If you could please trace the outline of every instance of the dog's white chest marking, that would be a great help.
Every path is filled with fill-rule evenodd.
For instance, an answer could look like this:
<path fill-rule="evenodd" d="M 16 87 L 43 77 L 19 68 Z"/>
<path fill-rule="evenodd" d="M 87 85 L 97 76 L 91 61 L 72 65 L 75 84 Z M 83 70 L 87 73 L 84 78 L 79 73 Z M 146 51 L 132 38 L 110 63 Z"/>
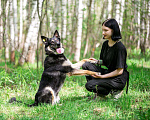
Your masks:
<path fill-rule="evenodd" d="M 62 66 L 70 66 L 75 69 L 80 69 L 80 68 L 83 64 L 85 62 L 80 62 L 73 64 L 71 62 L 68 58 L 67 60 L 63 62 Z"/>
<path fill-rule="evenodd" d="M 71 61 L 68 59 L 64 61 L 62 65 L 63 66 L 67 66 L 72 65 Z"/>

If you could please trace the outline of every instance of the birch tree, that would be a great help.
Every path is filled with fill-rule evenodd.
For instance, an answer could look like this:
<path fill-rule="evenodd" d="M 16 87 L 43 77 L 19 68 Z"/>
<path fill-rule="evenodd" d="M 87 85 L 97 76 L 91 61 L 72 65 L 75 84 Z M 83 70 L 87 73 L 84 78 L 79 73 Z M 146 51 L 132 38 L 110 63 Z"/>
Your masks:
<path fill-rule="evenodd" d="M 26 41 L 25 40 L 23 51 L 21 56 L 20 57 L 19 61 L 19 65 L 23 65 L 26 59 L 28 52 L 29 48 L 33 48 L 31 49 L 34 50 L 35 53 L 36 42 L 37 43 L 36 41 L 37 39 L 39 29 L 40 21 L 38 17 L 37 8 L 37 1 L 33 1 L 33 9 L 31 18 L 32 18 L 30 26 L 27 34 Z M 39 0 L 39 8 L 43 7 L 42 6 L 42 4 L 43 0 Z M 35 59 L 35 55 L 33 58 L 33 56 L 30 56 L 31 57 L 32 57 L 33 61 Z M 33 47 L 30 47 L 31 46 Z M 29 55 L 28 57 L 29 58 Z"/>
<path fill-rule="evenodd" d="M 17 0 L 13 0 L 13 16 L 14 30 L 14 34 L 15 48 L 17 49 L 19 45 L 18 42 L 18 29 L 17 16 Z"/>
<path fill-rule="evenodd" d="M 2 21 L 3 27 L 2 31 L 3 30 L 2 34 L 1 38 L 2 37 L 4 51 L 5 59 L 5 70 L 7 70 L 7 66 L 6 61 L 7 58 L 5 57 L 7 57 L 5 53 L 6 53 L 7 49 L 6 50 L 7 47 L 6 46 L 8 42 L 6 36 L 7 32 L 6 34 L 7 30 L 6 32 L 7 29 L 5 29 L 7 24 L 5 23 L 7 23 L 6 20 L 7 22 L 6 18 L 8 14 L 8 9 L 9 3 L 8 5 L 9 1 L 2 1 L 1 6 L 2 4 L 1 8 L 2 6 L 1 16 L 3 17 Z"/>
<path fill-rule="evenodd" d="M 10 26 L 10 31 L 11 45 L 10 43 L 11 47 L 11 53 L 10 58 L 11 56 L 10 61 L 13 63 L 15 63 L 15 35 L 14 28 L 15 30 L 14 23 L 14 15 L 13 17 L 14 13 L 13 9 L 14 11 L 13 6 L 13 1 L 12 0 L 8 0 L 10 1 L 10 14 L 9 18 L 10 22 L 9 20 L 10 24 L 9 22 Z"/>
<path fill-rule="evenodd" d="M 84 58 L 86 54 L 87 54 L 89 42 L 89 38 L 91 30 L 90 31 L 91 27 L 91 10 L 92 0 L 89 0 L 88 14 L 87 26 L 86 39 L 86 43 L 84 53 L 83 57 L 84 55 Z"/>
<path fill-rule="evenodd" d="M 77 29 L 77 18 L 76 20 L 77 16 L 77 13 L 76 15 L 77 8 L 76 10 L 77 6 L 76 0 L 73 1 L 72 0 L 70 5 L 72 5 L 70 9 L 72 14 L 71 15 L 71 23 L 70 21 L 71 27 L 71 31 L 70 29 L 71 33 L 71 42 L 69 41 L 67 42 L 70 42 L 70 45 L 68 45 L 69 49 L 69 53 L 73 54 L 74 52 L 75 54 L 75 49 L 76 39 L 77 33 L 76 35 Z"/>
<path fill-rule="evenodd" d="M 54 32 L 58 27 L 58 23 L 59 17 L 58 17 L 60 13 L 60 8 L 61 8 L 60 4 L 60 0 L 55 0 L 54 4 L 55 2 L 55 5 L 53 13 L 53 18 L 52 22 L 53 22 L 51 30 L 51 31 L 52 36 Z"/>
<path fill-rule="evenodd" d="M 146 0 L 142 0 L 144 1 L 140 1 L 140 8 L 141 6 L 140 13 L 140 24 L 141 22 L 140 26 L 141 24 L 140 29 L 140 34 L 141 32 L 140 37 L 140 46 L 141 52 L 144 56 L 145 55 L 145 51 L 146 37 L 146 19 L 144 18 L 146 18 L 145 14 L 146 10 Z"/>
<path fill-rule="evenodd" d="M 80 57 L 81 42 L 82 36 L 82 25 L 83 17 L 82 4 L 82 0 L 79 0 L 78 14 L 78 21 L 77 34 L 76 43 L 75 52 L 74 61 L 79 61 Z"/>
<path fill-rule="evenodd" d="M 6 20 L 5 31 L 5 59 L 8 60 L 9 58 L 9 45 L 10 47 L 9 42 L 9 38 L 8 33 L 9 35 L 8 30 L 9 32 L 8 28 L 8 24 L 9 22 L 8 21 L 10 20 L 6 19 L 4 19 Z M 7 0 L 6 5 L 6 9 L 5 7 L 6 13 L 6 18 L 8 18 L 9 8 L 9 0 Z"/>
<path fill-rule="evenodd" d="M 3 31 L 2 20 L 2 1 L 0 0 L 0 48 L 1 50 L 3 46 L 2 35 Z"/>
<path fill-rule="evenodd" d="M 66 29 L 67 25 L 66 27 L 67 23 L 67 20 L 66 15 L 67 17 L 67 12 L 66 8 L 67 0 L 63 0 L 62 1 L 61 0 L 62 4 L 61 8 L 62 7 L 61 13 L 62 11 L 61 17 L 62 17 L 61 21 L 62 20 L 61 30 L 61 34 L 62 42 L 63 44 L 63 42 L 66 38 Z"/>
<path fill-rule="evenodd" d="M 20 48 L 20 44 L 22 40 L 22 38 L 23 32 L 22 34 L 23 30 L 23 14 L 22 16 L 23 12 L 23 0 L 20 0 L 20 30 L 19 39 L 19 43 L 18 41 L 19 45 L 18 48 Z"/>
<path fill-rule="evenodd" d="M 108 0 L 108 18 L 112 18 L 112 13 L 111 15 L 112 11 L 111 13 L 112 10 L 113 0 Z"/>
<path fill-rule="evenodd" d="M 147 46 L 146 47 L 150 49 L 150 1 L 148 0 L 146 0 L 146 6 L 147 10 L 146 8 L 147 13 L 146 11 L 147 21 L 147 27 L 146 25 L 147 31 L 146 29 L 147 33 L 146 40 L 146 44 Z"/>
<path fill-rule="evenodd" d="M 125 0 L 118 0 L 116 7 L 116 19 L 120 26 L 120 29 L 122 29 L 123 18 L 124 8 Z"/>

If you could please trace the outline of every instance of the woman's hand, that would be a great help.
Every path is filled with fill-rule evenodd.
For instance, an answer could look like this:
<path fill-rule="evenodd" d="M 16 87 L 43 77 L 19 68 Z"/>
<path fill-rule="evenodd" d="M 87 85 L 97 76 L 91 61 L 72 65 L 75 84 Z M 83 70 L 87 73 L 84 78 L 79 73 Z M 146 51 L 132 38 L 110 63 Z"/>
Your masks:
<path fill-rule="evenodd" d="M 97 78 L 103 78 L 103 75 L 96 73 L 93 75 L 92 76 L 92 77 Z"/>
<path fill-rule="evenodd" d="M 119 68 L 109 73 L 102 75 L 95 74 L 91 76 L 95 77 L 93 78 L 108 78 L 117 76 L 122 74 L 123 72 L 123 68 Z"/>
<path fill-rule="evenodd" d="M 90 58 L 88 59 L 84 59 L 81 61 L 85 62 L 96 63 L 98 61 L 94 58 Z"/>
<path fill-rule="evenodd" d="M 89 60 L 97 61 L 97 59 L 93 58 L 89 58 Z"/>

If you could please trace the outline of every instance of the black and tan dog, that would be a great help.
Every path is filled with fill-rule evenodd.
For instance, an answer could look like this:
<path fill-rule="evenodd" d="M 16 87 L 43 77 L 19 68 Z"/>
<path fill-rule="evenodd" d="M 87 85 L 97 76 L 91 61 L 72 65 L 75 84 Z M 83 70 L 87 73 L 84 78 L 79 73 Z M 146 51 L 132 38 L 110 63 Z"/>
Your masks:
<path fill-rule="evenodd" d="M 73 64 L 63 55 L 64 50 L 62 47 L 59 34 L 57 30 L 56 30 L 53 37 L 52 38 L 48 38 L 43 36 L 41 36 L 42 40 L 45 45 L 45 51 L 47 55 L 47 56 L 44 62 L 44 70 L 41 79 L 40 83 L 39 88 L 35 96 L 35 101 L 32 105 L 28 105 L 31 107 L 32 106 L 38 106 L 38 104 L 43 103 L 49 103 L 54 104 L 58 102 L 59 102 L 60 98 L 59 98 L 58 94 L 60 90 L 63 85 L 64 81 L 66 77 L 66 74 L 73 75 L 92 75 L 96 73 L 91 71 L 79 69 L 86 61 L 90 61 L 89 62 L 91 61 L 87 59 L 84 59 L 79 62 L 75 64 Z M 16 101 L 16 98 L 13 98 L 9 101 L 12 102 Z"/>

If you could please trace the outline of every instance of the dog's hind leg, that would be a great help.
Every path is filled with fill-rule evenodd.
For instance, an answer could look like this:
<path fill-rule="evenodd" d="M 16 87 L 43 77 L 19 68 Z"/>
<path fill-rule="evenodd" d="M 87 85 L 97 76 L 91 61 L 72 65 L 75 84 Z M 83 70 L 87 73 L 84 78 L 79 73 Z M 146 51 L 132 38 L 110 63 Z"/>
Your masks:
<path fill-rule="evenodd" d="M 59 103 L 60 99 L 59 95 L 57 95 L 56 98 L 56 102 Z"/>

